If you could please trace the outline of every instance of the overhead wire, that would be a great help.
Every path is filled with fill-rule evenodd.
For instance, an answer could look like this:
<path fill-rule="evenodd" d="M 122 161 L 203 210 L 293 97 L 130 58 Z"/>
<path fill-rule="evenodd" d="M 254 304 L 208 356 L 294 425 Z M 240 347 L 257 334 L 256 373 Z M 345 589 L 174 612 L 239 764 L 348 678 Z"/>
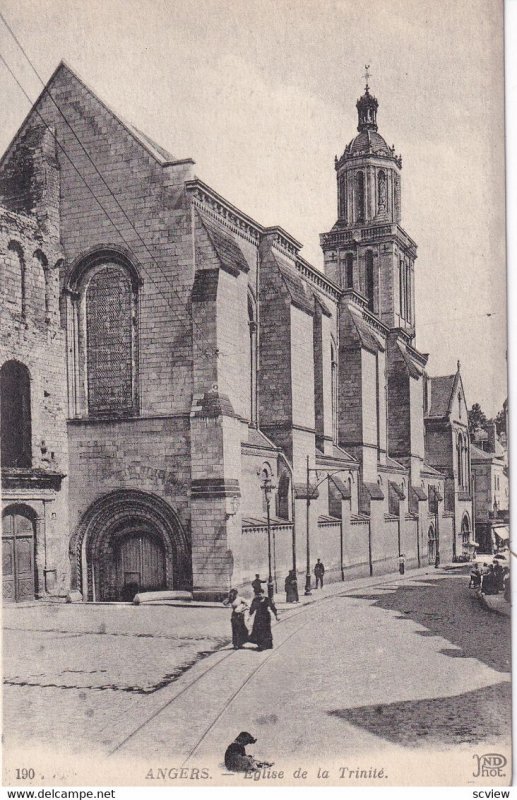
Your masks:
<path fill-rule="evenodd" d="M 0 11 L 0 18 L 12 36 L 37 77 L 45 89 L 45 93 L 50 99 L 88 159 L 107 190 L 124 216 L 130 227 L 145 249 L 151 259 L 152 265 L 156 267 L 168 285 L 170 290 L 177 296 L 185 312 L 195 328 L 196 323 L 191 312 L 184 303 L 174 286 L 170 282 L 166 275 L 157 263 L 155 258 L 116 196 L 113 192 L 91 156 L 86 149 L 69 121 L 52 95 L 2 13 Z M 70 156 L 65 147 L 39 111 L 35 108 L 34 111 L 54 138 L 59 148 L 99 206 L 122 240 L 130 250 L 134 252 L 134 247 L 128 241 L 112 217 Z M 32 107 L 34 103 L 2 54 L 0 52 L 0 59 Z M 140 264 L 146 275 L 179 321 L 184 321 L 177 315 L 176 311 L 151 275 L 144 266 Z M 210 349 L 203 351 L 205 356 L 219 354 L 218 348 L 210 348 L 205 336 L 199 335 L 195 339 L 204 341 Z"/>

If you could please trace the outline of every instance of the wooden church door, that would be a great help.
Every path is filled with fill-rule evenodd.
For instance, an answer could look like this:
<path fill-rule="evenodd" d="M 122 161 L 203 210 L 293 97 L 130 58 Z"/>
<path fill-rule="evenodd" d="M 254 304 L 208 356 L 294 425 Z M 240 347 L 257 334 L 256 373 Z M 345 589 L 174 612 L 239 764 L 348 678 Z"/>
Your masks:
<path fill-rule="evenodd" d="M 35 593 L 34 546 L 34 524 L 32 520 L 23 514 L 13 510 L 6 513 L 3 518 L 2 525 L 3 602 L 18 602 L 34 599 Z"/>

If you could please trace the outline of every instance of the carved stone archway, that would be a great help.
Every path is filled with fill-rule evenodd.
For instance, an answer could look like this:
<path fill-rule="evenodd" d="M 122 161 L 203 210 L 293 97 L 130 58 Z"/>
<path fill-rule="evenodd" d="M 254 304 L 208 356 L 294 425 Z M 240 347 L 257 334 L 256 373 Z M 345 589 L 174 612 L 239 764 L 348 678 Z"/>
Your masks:
<path fill-rule="evenodd" d="M 72 562 L 72 590 L 80 590 L 84 600 L 118 600 L 115 573 L 115 552 L 123 537 L 138 531 L 146 531 L 149 538 L 158 543 L 164 554 L 164 589 L 191 589 L 191 548 L 189 539 L 175 511 L 162 499 L 155 495 L 137 490 L 117 490 L 100 498 L 92 504 L 83 516 L 77 530 L 70 543 L 70 554 Z"/>

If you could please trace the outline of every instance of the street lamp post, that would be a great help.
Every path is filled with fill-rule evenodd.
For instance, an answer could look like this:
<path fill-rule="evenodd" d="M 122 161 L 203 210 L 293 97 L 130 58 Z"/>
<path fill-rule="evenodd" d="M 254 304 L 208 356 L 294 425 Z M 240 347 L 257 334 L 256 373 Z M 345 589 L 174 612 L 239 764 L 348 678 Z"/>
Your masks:
<path fill-rule="evenodd" d="M 310 478 L 309 457 L 307 454 L 306 488 L 306 581 L 304 594 L 308 596 L 312 594 L 311 589 L 310 554 Z"/>
<path fill-rule="evenodd" d="M 264 475 L 261 488 L 263 489 L 266 503 L 267 527 L 268 551 L 268 574 L 267 589 L 269 598 L 272 600 L 274 596 L 274 588 L 272 570 L 272 559 L 271 536 L 270 511 L 270 505 L 271 493 L 274 488 L 271 479 L 268 475 Z"/>

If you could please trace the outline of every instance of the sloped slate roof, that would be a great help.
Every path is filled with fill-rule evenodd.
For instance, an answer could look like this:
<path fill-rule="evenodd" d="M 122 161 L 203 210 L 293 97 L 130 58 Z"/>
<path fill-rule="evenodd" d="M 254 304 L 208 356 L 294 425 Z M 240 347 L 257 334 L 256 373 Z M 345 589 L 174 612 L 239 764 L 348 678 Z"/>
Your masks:
<path fill-rule="evenodd" d="M 427 500 L 427 494 L 423 488 L 418 486 L 413 486 L 412 484 L 411 489 L 412 491 L 416 497 L 418 501 L 422 501 Z"/>
<path fill-rule="evenodd" d="M 404 489 L 400 485 L 393 481 L 389 481 L 389 485 L 392 491 L 396 494 L 399 499 L 405 499 L 405 494 Z"/>
<path fill-rule="evenodd" d="M 314 314 L 314 309 L 313 300 L 307 294 L 302 280 L 294 267 L 292 269 L 274 256 L 273 253 L 273 258 L 283 279 L 290 297 L 292 304 L 302 310 L 312 315 Z"/>
<path fill-rule="evenodd" d="M 471 444 L 471 461 L 483 461 L 487 462 L 495 460 L 501 464 L 503 464 L 503 453 L 497 453 L 484 451 L 473 444 Z"/>
<path fill-rule="evenodd" d="M 232 275 L 237 276 L 241 271 L 245 272 L 249 272 L 249 266 L 240 248 L 231 235 L 215 224 L 203 214 L 199 212 L 197 212 L 203 226 L 207 233 L 220 261 L 222 267 Z"/>
<path fill-rule="evenodd" d="M 343 499 L 351 499 L 351 492 L 349 486 L 342 481 L 338 476 L 329 476 L 329 483 L 332 482 L 341 495 Z"/>
<path fill-rule="evenodd" d="M 394 469 L 407 471 L 407 466 L 406 468 L 403 464 L 388 456 L 386 458 L 386 465 Z"/>
<path fill-rule="evenodd" d="M 433 377 L 429 379 L 431 391 L 431 404 L 427 416 L 432 417 L 445 417 L 449 412 L 451 397 L 455 385 L 456 374 L 452 375 Z"/>
<path fill-rule="evenodd" d="M 374 353 L 380 351 L 384 351 L 385 348 L 380 338 L 374 332 L 363 318 L 357 314 L 352 312 L 350 315 L 352 321 L 358 338 L 362 346 L 366 349 Z"/>
<path fill-rule="evenodd" d="M 422 471 L 428 474 L 434 475 L 438 476 L 442 478 L 444 477 L 443 473 L 440 472 L 427 463 L 425 462 L 424 462 Z"/>
<path fill-rule="evenodd" d="M 373 482 L 364 482 L 363 486 L 369 495 L 371 500 L 384 500 L 384 494 L 381 488 L 377 483 Z"/>
<path fill-rule="evenodd" d="M 242 527 L 245 528 L 267 527 L 267 517 L 244 517 L 242 520 Z M 288 526 L 292 527 L 292 521 L 274 517 L 270 517 L 270 526 L 275 527 L 284 526 Z"/>
<path fill-rule="evenodd" d="M 411 355 L 403 344 L 399 341 L 397 344 L 405 362 L 410 376 L 417 379 L 423 374 L 423 368 Z"/>
<path fill-rule="evenodd" d="M 252 427 L 248 427 L 248 438 L 247 442 L 243 442 L 243 444 L 247 444 L 251 446 L 277 451 L 279 448 L 267 437 L 259 430 Z"/>

